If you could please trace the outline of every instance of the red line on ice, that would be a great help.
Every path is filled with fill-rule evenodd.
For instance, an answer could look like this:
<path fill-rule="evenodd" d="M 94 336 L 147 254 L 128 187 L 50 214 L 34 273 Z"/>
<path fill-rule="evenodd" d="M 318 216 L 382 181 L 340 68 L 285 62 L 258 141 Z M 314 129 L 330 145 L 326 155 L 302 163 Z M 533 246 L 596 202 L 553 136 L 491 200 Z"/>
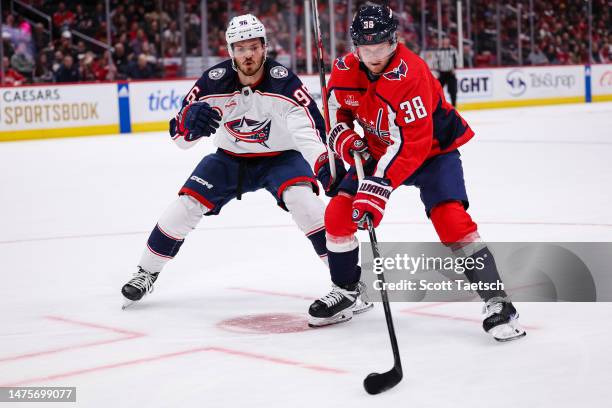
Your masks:
<path fill-rule="evenodd" d="M 80 321 L 75 320 L 57 316 L 43 316 L 47 319 L 59 321 L 81 326 L 100 329 L 117 333 L 127 335 L 140 337 L 145 336 L 145 334 L 133 331 L 92 323 Z"/>
<path fill-rule="evenodd" d="M 24 379 L 10 383 L 0 384 L 0 386 L 7 387 L 17 386 L 36 383 L 45 384 L 50 381 L 101 371 L 117 368 L 136 365 L 187 355 L 203 352 L 215 352 L 270 362 L 283 365 L 288 365 L 311 370 L 336 374 L 347 374 L 348 372 L 340 369 L 308 364 L 301 362 L 275 357 L 229 349 L 221 347 L 200 347 L 191 349 L 132 360 L 103 365 L 77 370 L 54 374 L 46 376 Z"/>
<path fill-rule="evenodd" d="M 66 351 L 71 351 L 91 347 L 103 345 L 139 338 L 145 336 L 145 334 L 113 327 L 69 319 L 57 316 L 44 316 L 45 319 L 57 321 L 89 328 L 93 328 L 117 333 L 122 335 L 122 337 L 117 338 L 84 343 L 61 347 L 45 350 L 6 357 L 0 357 L 0 363 L 13 361 L 54 354 Z"/>
<path fill-rule="evenodd" d="M 294 298 L 304 300 L 315 300 L 316 298 L 308 296 L 297 294 L 288 293 L 259 289 L 239 287 L 230 287 L 226 289 L 228 289 L 260 294 L 276 296 Z"/>
<path fill-rule="evenodd" d="M 106 237 L 127 236 L 133 235 L 150 234 L 150 230 L 142 230 L 143 231 L 107 232 L 59 236 L 35 237 L 18 239 L 0 240 L 0 244 L 12 244 L 28 242 L 34 242 L 73 239 L 80 239 Z M 595 227 L 612 228 L 612 223 L 565 222 L 547 221 L 526 221 L 480 220 L 477 224 L 490 225 L 535 225 L 548 226 Z M 294 224 L 265 224 L 261 225 L 232 226 L 204 227 L 194 229 L 201 232 L 241 230 L 262 229 L 275 229 L 294 228 Z M 385 225 L 430 225 L 430 221 L 418 221 L 390 221 L 385 223 Z"/>
<path fill-rule="evenodd" d="M 209 347 L 209 351 L 215 351 L 228 354 L 233 355 L 256 359 L 272 362 L 285 365 L 290 365 L 317 371 L 327 372 L 339 374 L 345 374 L 349 372 L 339 369 L 315 365 L 306 364 L 301 362 L 274 357 L 253 353 L 219 347 Z"/>

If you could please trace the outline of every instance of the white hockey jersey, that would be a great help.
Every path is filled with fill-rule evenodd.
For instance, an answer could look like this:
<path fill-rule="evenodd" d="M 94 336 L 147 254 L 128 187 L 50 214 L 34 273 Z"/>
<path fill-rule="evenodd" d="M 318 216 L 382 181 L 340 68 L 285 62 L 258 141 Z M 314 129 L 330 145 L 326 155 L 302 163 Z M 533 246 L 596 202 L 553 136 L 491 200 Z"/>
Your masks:
<path fill-rule="evenodd" d="M 194 101 L 205 101 L 218 111 L 222 118 L 219 128 L 214 135 L 214 142 L 216 146 L 232 154 L 242 156 L 271 156 L 287 150 L 299 151 L 314 170 L 316 161 L 326 150 L 324 121 L 316 104 L 296 75 L 285 67 L 270 59 L 264 63 L 264 76 L 260 83 L 251 87 L 240 85 L 236 71 L 232 68 L 231 60 L 224 61 L 206 71 L 183 100 L 183 106 Z M 173 119 L 170 125 L 170 132 L 173 139 L 181 148 L 190 148 L 203 138 L 191 142 L 187 141 L 181 136 L 175 133 Z"/>

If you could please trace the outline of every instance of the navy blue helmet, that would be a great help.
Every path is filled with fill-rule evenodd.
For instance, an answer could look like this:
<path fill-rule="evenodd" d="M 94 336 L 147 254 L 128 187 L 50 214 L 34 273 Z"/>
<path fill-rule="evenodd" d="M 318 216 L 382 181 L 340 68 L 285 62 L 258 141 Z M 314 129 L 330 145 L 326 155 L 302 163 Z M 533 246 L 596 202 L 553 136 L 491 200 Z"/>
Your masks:
<path fill-rule="evenodd" d="M 397 34 L 398 20 L 394 17 L 390 7 L 370 5 L 361 7 L 354 18 L 350 28 L 350 33 L 354 46 L 377 44 L 388 41 L 393 44 L 397 41 Z"/>

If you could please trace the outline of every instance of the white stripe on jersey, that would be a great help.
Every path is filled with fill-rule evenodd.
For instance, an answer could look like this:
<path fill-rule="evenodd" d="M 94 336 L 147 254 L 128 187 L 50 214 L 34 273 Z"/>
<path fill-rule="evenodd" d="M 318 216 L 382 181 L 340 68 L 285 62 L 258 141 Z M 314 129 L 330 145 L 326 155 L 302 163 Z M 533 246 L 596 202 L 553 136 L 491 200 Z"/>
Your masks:
<path fill-rule="evenodd" d="M 328 108 L 330 125 L 330 129 L 332 129 L 339 123 L 337 117 L 337 112 L 341 106 L 337 99 L 334 91 L 332 91 L 328 99 Z"/>
<path fill-rule="evenodd" d="M 383 178 L 387 168 L 393 159 L 400 151 L 402 143 L 402 139 L 400 129 L 395 122 L 396 116 L 395 112 L 387 105 L 387 114 L 389 130 L 392 144 L 388 146 L 384 155 L 379 159 L 374 176 Z"/>

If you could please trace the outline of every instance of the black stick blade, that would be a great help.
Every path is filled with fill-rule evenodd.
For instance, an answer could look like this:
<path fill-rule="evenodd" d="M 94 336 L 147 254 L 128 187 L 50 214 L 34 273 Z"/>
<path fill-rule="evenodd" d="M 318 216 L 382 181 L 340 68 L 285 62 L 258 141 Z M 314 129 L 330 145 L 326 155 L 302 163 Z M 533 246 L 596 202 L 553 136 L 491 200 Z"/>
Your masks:
<path fill-rule="evenodd" d="M 372 373 L 367 376 L 364 380 L 363 384 L 365 389 L 367 393 L 373 395 L 381 393 L 396 386 L 402 379 L 403 375 L 401 371 L 394 367 L 390 371 L 383 373 Z"/>

